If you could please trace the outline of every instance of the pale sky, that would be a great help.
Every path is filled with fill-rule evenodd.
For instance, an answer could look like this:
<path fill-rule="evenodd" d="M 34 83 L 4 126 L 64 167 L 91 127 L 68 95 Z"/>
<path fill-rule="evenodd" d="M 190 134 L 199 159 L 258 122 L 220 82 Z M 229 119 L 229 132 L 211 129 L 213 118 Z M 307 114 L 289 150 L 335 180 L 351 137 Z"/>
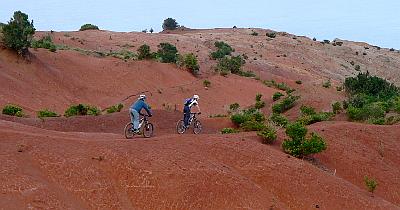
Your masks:
<path fill-rule="evenodd" d="M 210 28 L 223 27 L 230 28 L 234 26 L 241 27 L 251 27 L 272 29 L 278 31 L 284 31 L 298 35 L 304 35 L 311 38 L 315 37 L 320 40 L 338 38 L 356 41 L 363 41 L 383 47 L 400 49 L 400 0 L 338 0 L 334 1 L 314 0 L 256 0 L 252 1 L 226 0 L 183 1 L 173 0 L 148 0 L 144 1 L 132 0 L 115 0 L 111 1 L 99 0 L 0 0 L 0 22 L 8 22 L 14 11 L 20 10 L 29 15 L 29 19 L 33 19 L 36 30 L 45 30 L 66 31 L 77 30 L 85 23 L 90 23 L 98 25 L 100 29 L 125 32 L 130 31 L 139 31 L 152 28 L 156 31 L 160 31 L 163 20 L 168 17 L 175 18 L 179 24 L 191 28 Z"/>

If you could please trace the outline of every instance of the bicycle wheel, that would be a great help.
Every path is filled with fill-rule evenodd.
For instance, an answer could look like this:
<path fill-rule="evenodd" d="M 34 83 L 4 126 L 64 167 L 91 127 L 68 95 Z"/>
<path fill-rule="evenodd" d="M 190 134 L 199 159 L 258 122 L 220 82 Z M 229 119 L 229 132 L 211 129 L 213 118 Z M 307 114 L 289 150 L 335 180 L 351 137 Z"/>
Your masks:
<path fill-rule="evenodd" d="M 143 128 L 143 136 L 146 138 L 150 138 L 153 134 L 153 130 L 154 128 L 152 123 L 148 123 L 144 125 Z"/>
<path fill-rule="evenodd" d="M 194 125 L 193 130 L 194 134 L 198 134 L 201 133 L 202 129 L 202 125 L 200 121 L 198 120 L 197 119 L 194 123 Z"/>
<path fill-rule="evenodd" d="M 133 125 L 130 121 L 125 127 L 124 129 L 124 133 L 126 138 L 129 139 L 133 138 L 134 134 L 135 135 L 133 131 Z"/>
<path fill-rule="evenodd" d="M 179 120 L 177 123 L 176 127 L 177 131 L 178 134 L 182 134 L 185 133 L 186 129 L 184 125 L 184 121 L 183 120 Z"/>

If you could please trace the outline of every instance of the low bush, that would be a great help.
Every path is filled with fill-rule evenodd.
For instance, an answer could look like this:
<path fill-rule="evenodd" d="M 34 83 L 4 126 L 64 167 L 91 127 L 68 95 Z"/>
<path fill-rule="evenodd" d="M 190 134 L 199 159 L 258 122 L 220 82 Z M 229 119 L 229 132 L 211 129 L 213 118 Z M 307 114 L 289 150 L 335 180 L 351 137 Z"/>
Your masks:
<path fill-rule="evenodd" d="M 239 132 L 235 129 L 233 128 L 223 128 L 221 131 L 222 134 L 226 134 L 237 133 Z"/>
<path fill-rule="evenodd" d="M 137 51 L 138 51 L 138 58 L 139 60 L 148 59 L 152 58 L 152 54 L 151 53 L 150 46 L 148 45 L 144 44 L 140 46 Z"/>
<path fill-rule="evenodd" d="M 43 109 L 45 110 L 41 110 L 37 112 L 37 117 L 41 118 L 52 117 L 59 117 L 59 115 L 55 112 L 51 111 L 47 109 Z"/>
<path fill-rule="evenodd" d="M 365 176 L 364 179 L 365 184 L 369 192 L 373 193 L 375 190 L 378 184 L 375 179 L 371 178 L 370 178 L 367 176 Z"/>
<path fill-rule="evenodd" d="M 88 115 L 94 115 L 96 116 L 101 114 L 101 111 L 97 107 L 83 104 L 79 104 L 77 105 L 73 105 L 71 106 L 65 111 L 64 116 L 69 117 L 73 116 Z"/>
<path fill-rule="evenodd" d="M 256 77 L 255 73 L 251 71 L 239 71 L 237 74 L 237 75 L 245 77 Z"/>
<path fill-rule="evenodd" d="M 280 92 L 275 92 L 273 95 L 272 99 L 274 100 L 272 101 L 277 101 L 278 100 L 283 96 L 285 95 Z"/>
<path fill-rule="evenodd" d="M 223 58 L 227 55 L 231 55 L 231 54 L 234 50 L 231 46 L 226 43 L 222 41 L 218 42 L 218 41 L 214 43 L 214 45 L 217 49 L 217 51 L 211 53 L 211 58 L 215 60 L 215 59 L 219 59 Z"/>
<path fill-rule="evenodd" d="M 157 56 L 160 58 L 161 62 L 166 63 L 176 63 L 177 59 L 178 52 L 177 48 L 173 45 L 169 43 L 160 43 L 158 46 Z"/>
<path fill-rule="evenodd" d="M 312 154 L 318 153 L 326 149 L 327 146 L 323 138 L 313 132 L 310 137 L 306 138 L 307 132 L 307 128 L 300 123 L 294 123 L 288 125 L 286 129 L 286 135 L 291 139 L 285 139 L 282 145 L 283 150 L 287 153 L 295 157 L 300 158 Z"/>
<path fill-rule="evenodd" d="M 257 135 L 261 137 L 264 144 L 272 144 L 277 138 L 277 131 L 272 127 L 266 127 L 266 128 L 258 132 Z"/>
<path fill-rule="evenodd" d="M 367 105 L 360 108 L 355 107 L 350 105 L 347 109 L 347 113 L 348 117 L 352 120 L 359 121 L 367 120 L 373 118 L 383 118 L 385 115 L 385 111 L 383 106 L 379 104 L 375 103 L 371 103 L 373 104 L 367 104 Z"/>
<path fill-rule="evenodd" d="M 266 127 L 266 126 L 263 122 L 259 122 L 254 120 L 248 120 L 250 121 L 246 121 L 240 125 L 240 129 L 241 128 L 245 131 L 260 131 L 265 129 Z"/>
<path fill-rule="evenodd" d="M 85 24 L 81 26 L 80 31 L 91 30 L 99 30 L 98 26 L 91 24 Z"/>
<path fill-rule="evenodd" d="M 57 48 L 55 44 L 54 44 L 50 35 L 47 35 L 38 40 L 33 40 L 31 46 L 31 47 L 35 49 L 39 48 L 43 48 L 48 49 L 53 52 L 55 52 Z"/>
<path fill-rule="evenodd" d="M 355 69 L 356 71 L 360 71 L 361 68 L 360 65 L 355 65 Z"/>
<path fill-rule="evenodd" d="M 280 114 L 274 113 L 270 116 L 270 120 L 276 125 L 282 127 L 286 127 L 288 125 L 289 121 L 286 117 Z"/>
<path fill-rule="evenodd" d="M 245 64 L 245 60 L 240 56 L 233 56 L 231 57 L 225 57 L 219 60 L 219 61 L 216 68 L 217 70 L 218 71 L 224 74 L 231 73 L 235 74 L 239 74 L 243 71 L 241 71 L 241 67 Z"/>
<path fill-rule="evenodd" d="M 262 82 L 269 87 L 274 87 L 278 89 L 282 90 L 289 94 L 293 92 L 294 91 L 296 90 L 291 88 L 287 85 L 287 84 L 283 82 L 281 83 L 277 83 L 273 80 L 266 80 Z"/>
<path fill-rule="evenodd" d="M 203 82 L 203 86 L 206 87 L 210 87 L 211 83 L 209 80 L 204 80 Z"/>
<path fill-rule="evenodd" d="M 200 66 L 199 66 L 197 58 L 193 53 L 189 53 L 184 56 L 184 64 L 186 68 L 190 70 L 193 75 L 197 76 L 199 72 Z"/>
<path fill-rule="evenodd" d="M 247 128 L 244 130 L 252 130 L 253 127 L 260 127 L 263 122 L 265 121 L 265 117 L 262 113 L 257 110 L 253 108 L 249 108 L 251 109 L 240 111 L 242 112 L 231 115 L 231 119 L 234 124 L 242 128 L 245 127 Z"/>
<path fill-rule="evenodd" d="M 124 106 L 123 104 L 119 103 L 119 104 L 112 106 L 106 109 L 106 112 L 110 114 L 111 113 L 120 112 Z"/>
<path fill-rule="evenodd" d="M 235 112 L 238 111 L 239 107 L 240 109 L 240 105 L 237 103 L 232 103 L 234 104 L 230 104 L 229 108 L 231 112 Z"/>
<path fill-rule="evenodd" d="M 371 118 L 367 120 L 367 123 L 370 124 L 381 125 L 385 125 L 386 123 L 386 122 L 385 118 L 381 117 L 383 118 Z"/>
<path fill-rule="evenodd" d="M 254 31 L 250 34 L 253 36 L 258 36 L 258 33 Z"/>
<path fill-rule="evenodd" d="M 298 84 L 302 84 L 302 81 L 300 80 L 296 80 L 295 83 Z"/>
<path fill-rule="evenodd" d="M 332 104 L 332 109 L 334 114 L 336 114 L 340 113 L 340 112 L 342 109 L 341 103 L 340 102 L 336 102 Z"/>
<path fill-rule="evenodd" d="M 273 113 L 282 113 L 290 109 L 294 106 L 296 101 L 301 97 L 299 96 L 297 96 L 289 95 L 280 102 L 273 105 L 272 109 Z"/>
<path fill-rule="evenodd" d="M 316 114 L 315 108 L 314 108 L 310 106 L 302 105 L 300 108 L 301 113 L 303 116 L 308 115 L 312 115 Z"/>
<path fill-rule="evenodd" d="M 270 38 L 276 38 L 276 33 L 274 32 L 268 32 L 270 33 L 266 33 L 266 36 Z"/>
<path fill-rule="evenodd" d="M 135 59 L 137 56 L 135 53 L 125 49 L 122 49 L 118 51 L 113 51 L 105 54 L 106 56 L 110 56 L 116 58 L 121 59 L 126 61 L 127 60 Z"/>
<path fill-rule="evenodd" d="M 16 105 L 10 104 L 8 105 L 7 105 L 3 108 L 2 113 L 2 114 L 14 116 L 21 117 L 24 115 L 23 112 L 22 108 Z"/>

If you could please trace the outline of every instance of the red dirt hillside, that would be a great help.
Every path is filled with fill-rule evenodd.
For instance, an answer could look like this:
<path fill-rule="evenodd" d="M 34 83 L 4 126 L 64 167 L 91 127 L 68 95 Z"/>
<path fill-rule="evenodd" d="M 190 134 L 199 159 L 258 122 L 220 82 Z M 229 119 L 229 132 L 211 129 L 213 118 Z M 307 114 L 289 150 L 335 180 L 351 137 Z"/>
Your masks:
<path fill-rule="evenodd" d="M 173 33 L 124 33 L 96 30 L 77 32 L 37 32 L 36 38 L 49 34 L 57 45 L 64 45 L 65 49 L 52 52 L 45 49 L 30 49 L 30 60 L 21 59 L 8 49 L 0 48 L 0 107 L 10 103 L 20 105 L 28 116 L 17 117 L 0 114 L 0 209 L 297 209 L 400 209 L 400 125 L 380 126 L 349 122 L 343 113 L 332 121 L 316 123 L 308 127 L 310 132 L 315 131 L 327 141 L 327 150 L 311 157 L 313 161 L 291 157 L 282 151 L 281 144 L 286 137 L 284 129 L 278 129 L 278 140 L 272 145 L 263 144 L 255 132 L 245 132 L 223 135 L 220 129 L 234 126 L 228 117 L 213 117 L 209 115 L 227 115 L 230 104 L 237 102 L 242 108 L 254 105 L 256 94 L 261 93 L 267 106 L 261 110 L 268 116 L 273 104 L 272 95 L 279 90 L 265 85 L 262 80 L 273 80 L 287 83 L 301 98 L 293 108 L 284 114 L 291 120 L 298 118 L 300 105 L 311 105 L 319 111 L 331 111 L 332 102 L 346 99 L 345 92 L 336 90 L 345 77 L 358 73 L 351 62 L 361 66 L 361 70 L 387 79 L 399 85 L 400 53 L 378 48 L 365 43 L 337 40 L 341 45 L 323 44 L 308 38 L 277 31 L 276 38 L 268 38 L 265 34 L 273 31 L 261 29 L 212 29 L 208 30 L 186 30 Z M 154 52 L 160 42 L 169 42 L 177 46 L 180 53 L 195 53 L 200 62 L 200 75 L 195 77 L 185 69 L 151 60 L 125 60 L 101 55 L 105 52 L 127 50 L 134 52 L 143 44 L 148 44 Z M 130 140 L 124 138 L 123 129 L 129 118 L 127 109 L 140 93 L 145 93 L 154 112 L 150 120 L 155 126 L 154 137 L 146 139 L 138 136 Z M 235 49 L 234 55 L 248 55 L 243 70 L 254 71 L 261 80 L 229 74 L 226 78 L 213 72 L 217 61 L 209 59 L 210 52 L 215 50 L 214 41 L 224 41 Z M 176 134 L 175 125 L 182 116 L 182 102 L 194 94 L 199 94 L 203 132 L 196 136 L 190 131 L 182 135 Z M 36 111 L 48 108 L 62 114 L 71 105 L 79 103 L 91 104 L 103 109 L 119 103 L 125 104 L 122 112 L 97 116 L 58 117 L 41 119 L 36 117 Z M 374 194 L 369 193 L 364 182 L 364 176 L 374 177 L 379 182 Z M 330 79 L 333 87 L 325 88 L 321 84 Z M 205 78 L 212 83 L 207 89 L 202 85 Z M 254 31 L 258 32 L 258 36 L 249 35 Z M 296 84 L 295 80 L 301 80 L 303 84 Z"/>

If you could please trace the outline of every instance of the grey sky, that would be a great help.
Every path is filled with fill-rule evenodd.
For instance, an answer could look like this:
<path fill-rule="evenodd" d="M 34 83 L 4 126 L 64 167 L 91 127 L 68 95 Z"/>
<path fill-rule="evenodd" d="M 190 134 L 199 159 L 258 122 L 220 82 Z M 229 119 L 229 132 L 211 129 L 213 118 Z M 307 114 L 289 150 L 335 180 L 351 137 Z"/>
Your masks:
<path fill-rule="evenodd" d="M 112 1 L 98 0 L 68 0 L 64 1 L 52 0 L 1 0 L 0 9 L 0 22 L 7 22 L 17 9 L 28 14 L 30 19 L 34 20 L 35 27 L 39 30 L 50 30 L 63 31 L 78 30 L 83 23 L 93 23 L 102 29 L 116 31 L 139 31 L 152 28 L 156 31 L 161 30 L 161 22 L 168 17 L 173 17 L 182 25 L 192 28 L 202 28 L 231 27 L 235 25 L 239 27 L 252 27 L 267 28 L 316 38 L 321 40 L 326 39 L 340 38 L 357 41 L 363 41 L 384 47 L 400 49 L 400 0 L 338 0 L 334 1 L 314 0 L 258 0 L 250 1 L 226 0 L 182 1 L 174 0 L 164 1 L 148 0 L 144 1 L 132 0 L 116 0 Z"/>

